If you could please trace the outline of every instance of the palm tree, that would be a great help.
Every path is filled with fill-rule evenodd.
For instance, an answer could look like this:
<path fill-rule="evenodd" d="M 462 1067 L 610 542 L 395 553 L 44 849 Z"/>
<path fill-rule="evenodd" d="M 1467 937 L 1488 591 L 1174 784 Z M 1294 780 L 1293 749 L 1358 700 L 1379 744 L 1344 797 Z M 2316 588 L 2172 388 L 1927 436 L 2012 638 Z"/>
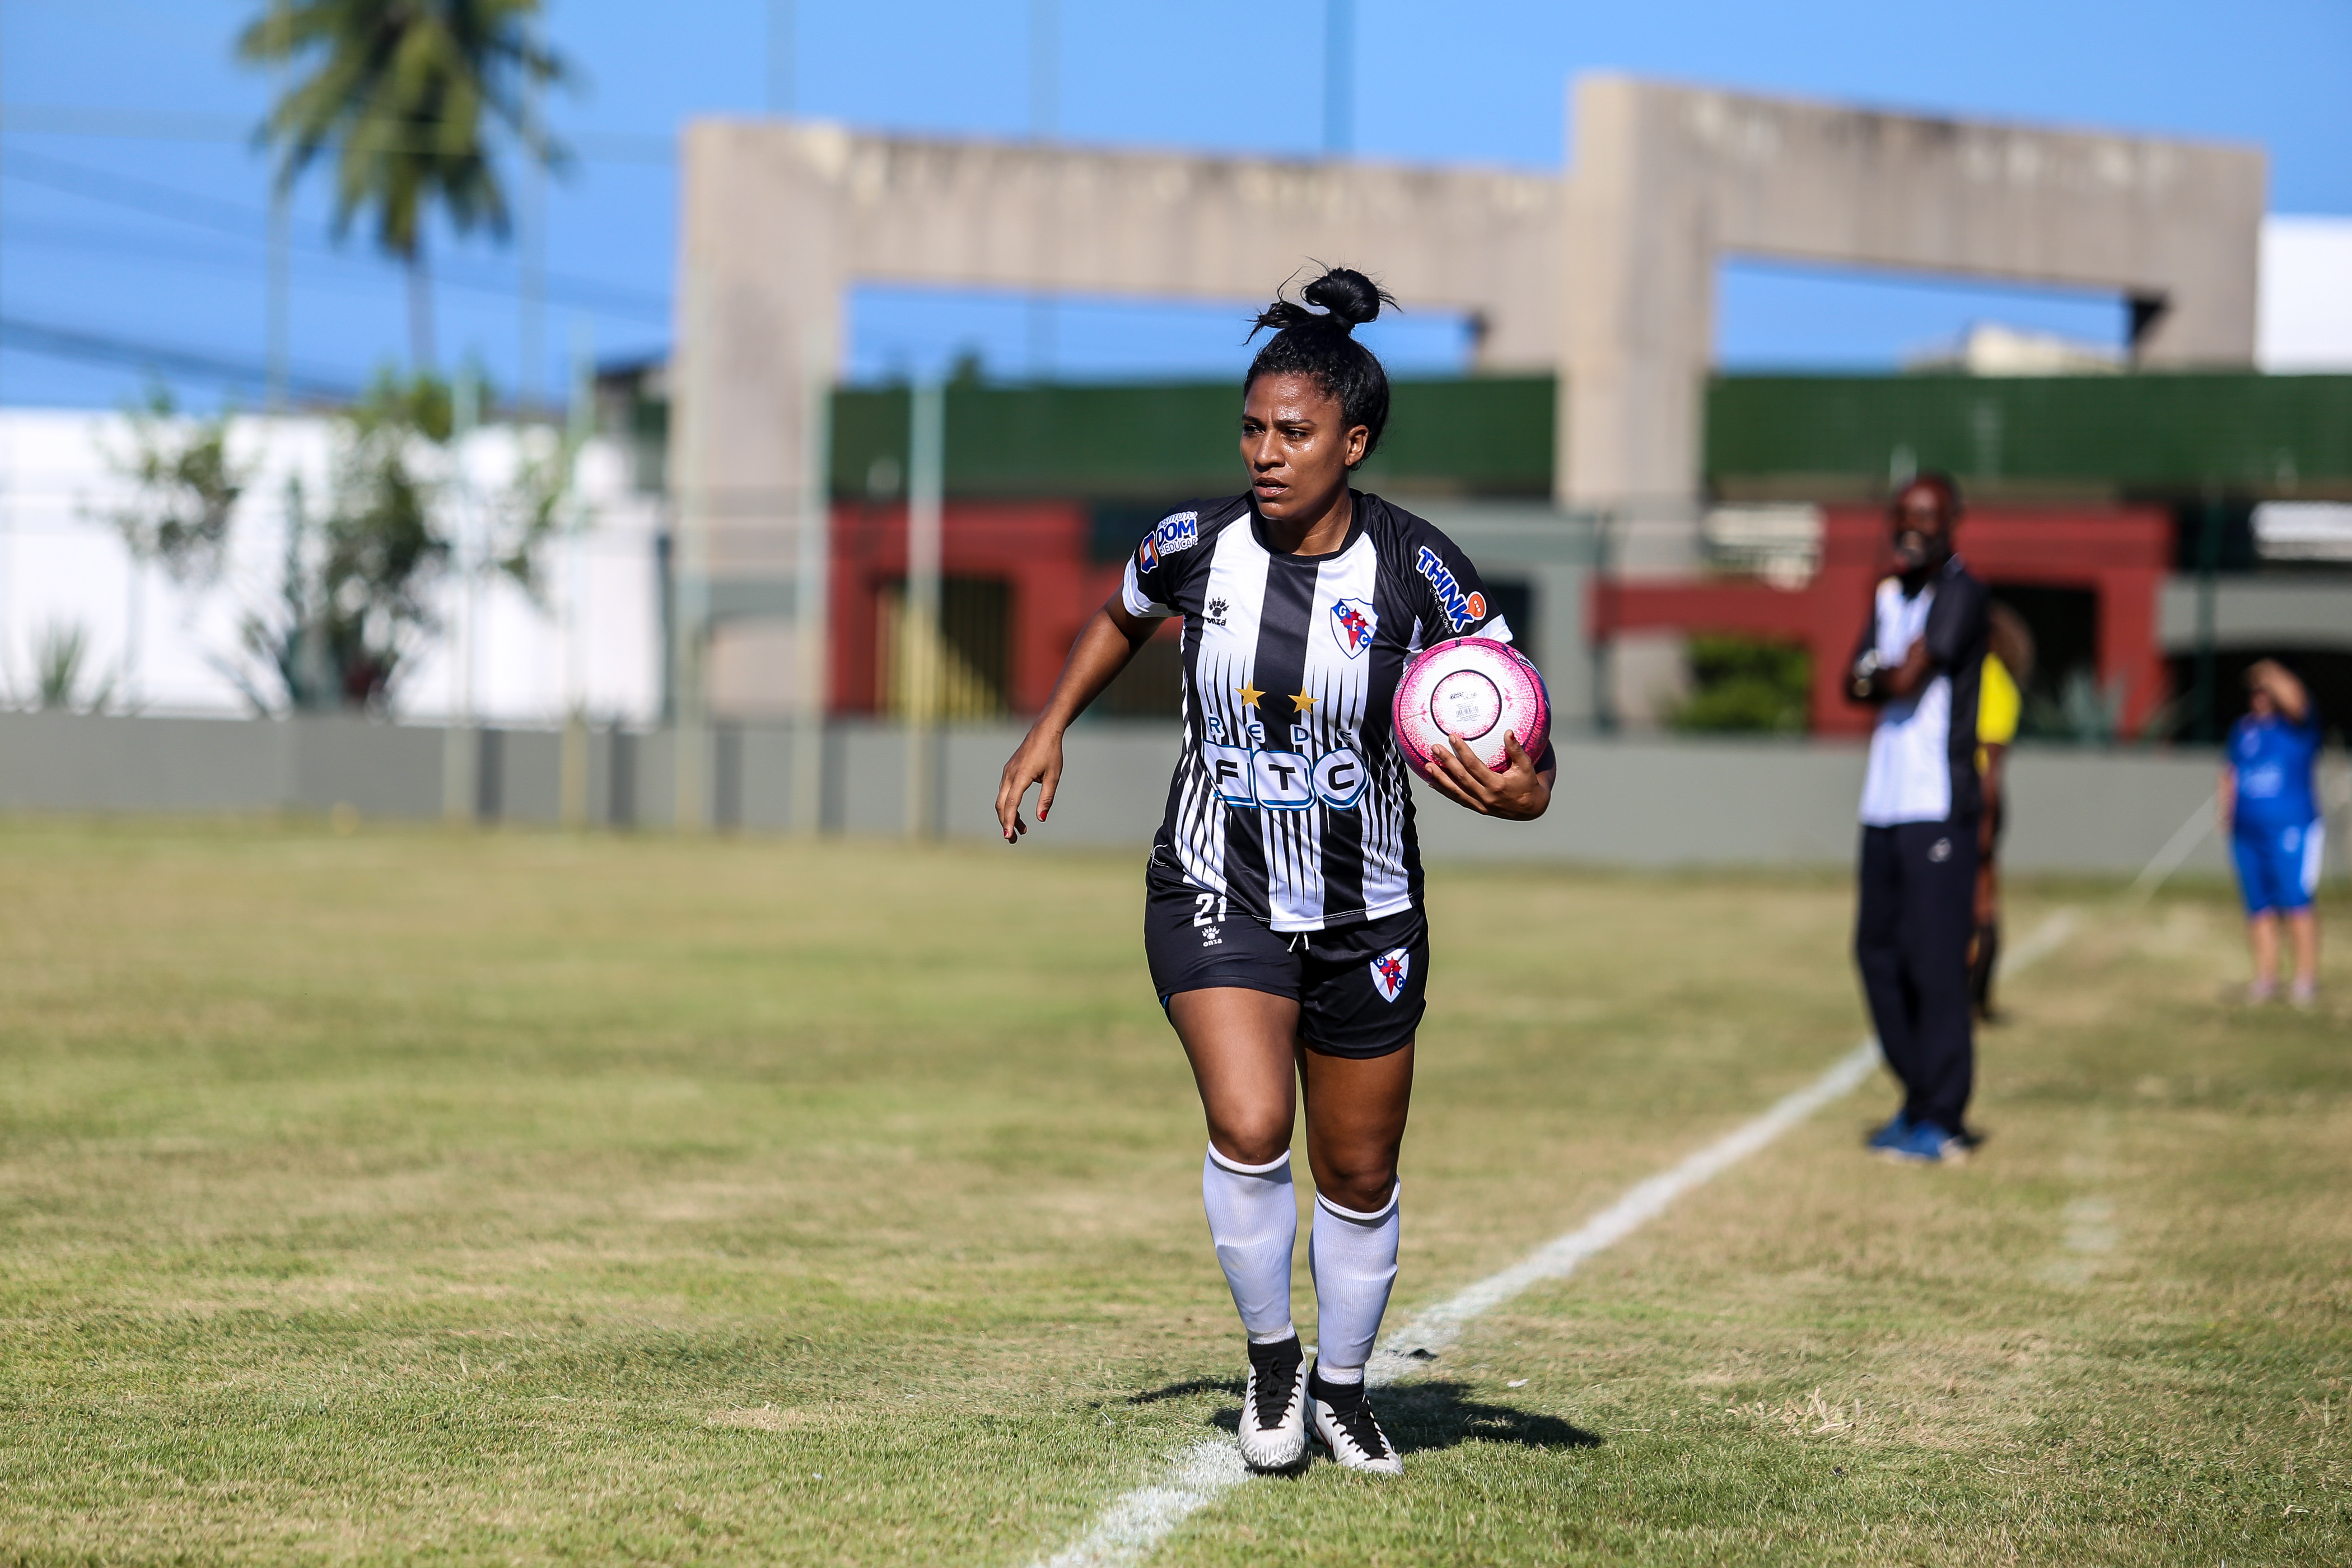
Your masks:
<path fill-rule="evenodd" d="M 531 110 L 534 89 L 570 79 L 570 67 L 531 35 L 541 0 L 274 0 L 237 41 L 241 58 L 260 65 L 289 64 L 318 56 L 315 70 L 287 87 L 259 134 L 279 149 L 278 181 L 289 185 L 331 147 L 335 163 L 335 234 L 340 239 L 363 207 L 372 211 L 378 246 L 407 268 L 412 354 L 416 372 L 429 371 L 435 357 L 424 228 L 429 207 L 437 204 L 460 235 L 483 226 L 503 238 L 509 229 L 509 209 L 490 157 L 486 118 L 503 123 L 527 155 L 552 166 L 565 157 Z"/>

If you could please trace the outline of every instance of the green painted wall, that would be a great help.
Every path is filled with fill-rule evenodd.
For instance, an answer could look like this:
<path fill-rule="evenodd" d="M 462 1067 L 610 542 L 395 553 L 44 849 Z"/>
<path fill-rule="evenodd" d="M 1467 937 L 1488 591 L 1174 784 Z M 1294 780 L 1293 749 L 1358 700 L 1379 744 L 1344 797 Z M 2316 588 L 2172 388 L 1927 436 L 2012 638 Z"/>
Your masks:
<path fill-rule="evenodd" d="M 950 493 L 974 496 L 1065 496 L 1153 501 L 1239 491 L 1244 483 L 1236 445 L 1241 392 L 1229 383 L 1146 385 L 951 386 L 948 389 L 946 482 Z M 1554 386 L 1550 378 L 1471 378 L 1394 383 L 1391 423 L 1381 448 L 1363 472 L 1366 485 L 1423 492 L 1532 496 L 1549 493 Z M 836 493 L 897 492 L 906 473 L 909 395 L 905 388 L 842 390 L 835 399 L 832 474 Z"/>
<path fill-rule="evenodd" d="M 2352 377 L 2157 373 L 2056 377 L 1891 376 L 1887 377 L 1732 376 L 1714 380 L 1708 393 L 1704 469 L 1724 493 L 1803 494 L 1820 499 L 1874 490 L 1900 461 L 1952 471 L 1973 493 L 2185 494 L 2212 487 L 2242 494 L 2329 493 L 2352 487 Z"/>
<path fill-rule="evenodd" d="M 2268 376 L 2248 373 L 2048 377 L 1737 375 L 1716 378 L 1707 390 L 1703 467 L 1712 487 L 1726 495 L 1832 500 L 1877 495 L 1896 463 L 1950 469 L 1975 496 L 2187 496 L 2215 487 L 2240 495 L 2352 495 L 2352 376 Z M 1239 389 L 1223 383 L 1147 385 L 952 386 L 949 391 L 947 480 L 950 493 L 973 496 L 1064 496 L 1147 503 L 1238 490 L 1243 479 L 1234 444 Z M 1549 377 L 1399 381 L 1386 444 L 1364 473 L 1367 485 L 1405 492 L 1538 497 L 1551 490 L 1555 384 Z M 846 389 L 835 396 L 832 474 L 837 493 L 898 492 L 905 479 L 908 394 L 898 389 Z"/>

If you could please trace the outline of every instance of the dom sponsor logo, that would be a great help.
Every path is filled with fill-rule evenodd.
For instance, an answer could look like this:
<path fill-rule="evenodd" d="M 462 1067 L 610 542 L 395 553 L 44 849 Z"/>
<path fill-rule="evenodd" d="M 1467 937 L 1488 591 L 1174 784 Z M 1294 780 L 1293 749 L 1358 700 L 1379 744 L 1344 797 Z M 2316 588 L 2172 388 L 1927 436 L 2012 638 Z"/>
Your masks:
<path fill-rule="evenodd" d="M 1475 591 L 1465 594 L 1454 574 L 1433 549 L 1424 546 L 1419 551 L 1415 567 L 1432 585 L 1451 629 L 1458 633 L 1485 619 L 1488 609 L 1481 593 Z"/>

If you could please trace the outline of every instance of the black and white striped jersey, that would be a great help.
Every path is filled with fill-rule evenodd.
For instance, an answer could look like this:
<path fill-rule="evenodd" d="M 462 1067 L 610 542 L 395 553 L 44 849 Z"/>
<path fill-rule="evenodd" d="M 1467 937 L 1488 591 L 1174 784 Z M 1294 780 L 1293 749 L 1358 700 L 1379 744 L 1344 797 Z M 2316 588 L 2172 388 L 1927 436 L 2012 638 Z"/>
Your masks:
<path fill-rule="evenodd" d="M 1407 661 L 1423 647 L 1472 632 L 1508 642 L 1512 635 L 1465 554 L 1430 522 L 1358 491 L 1350 531 L 1339 551 L 1314 557 L 1269 551 L 1253 498 L 1246 495 L 1176 512 L 1158 522 L 1127 563 L 1122 592 L 1127 609 L 1139 617 L 1182 616 L 1183 747 L 1153 853 L 1154 863 L 1280 931 L 1313 931 L 1382 918 L 1419 904 L 1423 885 L 1406 763 L 1392 740 L 1392 696 Z"/>

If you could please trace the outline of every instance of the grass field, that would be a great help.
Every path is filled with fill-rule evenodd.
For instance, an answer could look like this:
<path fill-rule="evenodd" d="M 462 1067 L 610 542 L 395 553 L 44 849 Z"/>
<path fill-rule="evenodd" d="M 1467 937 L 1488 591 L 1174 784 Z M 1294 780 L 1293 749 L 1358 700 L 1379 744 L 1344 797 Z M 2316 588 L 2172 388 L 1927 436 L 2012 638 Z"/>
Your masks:
<path fill-rule="evenodd" d="M 1019 1564 L 1058 1547 L 1237 1409 L 1238 1335 L 1198 1209 L 1199 1123 L 1186 1072 L 1143 979 L 1133 857 L 415 832 L 16 823 L 0 835 L 0 1563 L 389 1561 Z M 1231 1492 L 1166 1542 L 1161 1563 L 1719 1563 L 2244 1564 L 2352 1560 L 2352 966 L 2339 897 L 2332 1002 L 2311 1015 L 2229 1005 L 2244 965 L 2225 890 L 2187 888 L 2126 913 L 2105 888 L 2014 889 L 2012 941 L 2062 902 L 2082 911 L 2077 935 L 2011 988 L 2014 1021 L 1985 1036 L 1979 1116 L 1992 1142 L 1964 1169 L 1892 1169 L 1857 1148 L 1891 1098 L 1874 1085 L 1721 1177 L 1570 1280 L 1521 1296 L 1382 1404 L 1409 1474 L 1382 1485 L 1324 1466 Z M 1405 1257 L 1395 1316 L 1510 1262 L 1818 1072 L 1864 1032 L 1844 950 L 1850 891 L 1834 879 L 1439 871 L 1432 879 L 1437 948 L 1406 1174 Z"/>

